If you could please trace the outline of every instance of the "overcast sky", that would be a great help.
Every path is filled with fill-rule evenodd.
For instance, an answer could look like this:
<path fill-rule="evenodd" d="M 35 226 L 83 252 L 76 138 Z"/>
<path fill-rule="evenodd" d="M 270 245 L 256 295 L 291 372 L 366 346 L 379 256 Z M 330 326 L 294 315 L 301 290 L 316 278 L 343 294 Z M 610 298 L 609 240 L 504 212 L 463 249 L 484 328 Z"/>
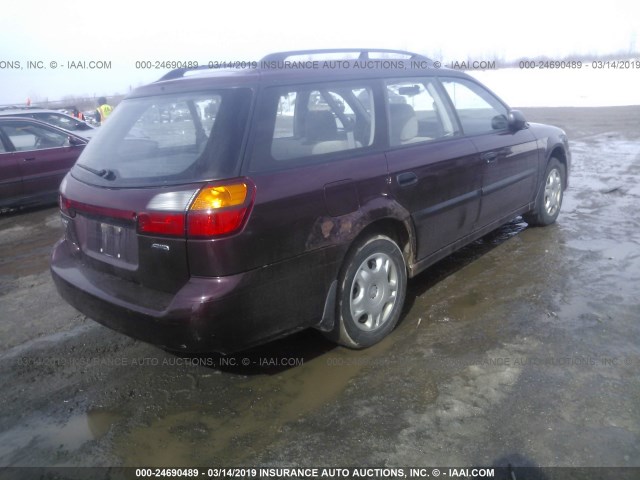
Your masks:
<path fill-rule="evenodd" d="M 65 0 L 53 1 L 21 0 L 2 4 L 3 25 L 0 33 L 0 104 L 24 103 L 27 98 L 57 100 L 66 95 L 91 96 L 125 93 L 132 87 L 155 80 L 168 70 L 143 70 L 134 68 L 136 60 L 194 60 L 204 65 L 209 60 L 253 60 L 273 51 L 317 48 L 358 47 L 406 49 L 447 61 L 500 57 L 507 59 L 575 54 L 603 54 L 640 49 L 640 1 L 610 0 L 606 2 L 564 2 L 556 0 L 467 1 L 433 2 L 406 0 L 387 2 L 366 2 L 325 0 L 316 3 L 297 1 L 231 2 L 210 2 L 183 0 L 174 2 Z M 68 70 L 66 62 L 98 60 L 111 62 L 111 70 Z M 45 68 L 41 70 L 26 69 L 26 61 L 42 61 Z M 57 68 L 51 69 L 51 62 L 57 62 Z"/>

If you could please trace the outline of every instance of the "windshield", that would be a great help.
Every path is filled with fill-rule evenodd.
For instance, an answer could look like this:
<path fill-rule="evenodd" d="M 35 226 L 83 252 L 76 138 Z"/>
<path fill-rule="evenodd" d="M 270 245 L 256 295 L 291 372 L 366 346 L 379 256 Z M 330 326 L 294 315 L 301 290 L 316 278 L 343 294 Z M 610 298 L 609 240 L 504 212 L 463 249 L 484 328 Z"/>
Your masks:
<path fill-rule="evenodd" d="M 84 182 L 103 186 L 118 187 L 141 187 L 185 183 L 231 176 L 237 173 L 239 168 L 239 152 L 245 129 L 251 96 L 251 90 L 243 88 L 207 92 L 187 93 L 127 99 L 120 103 L 86 148 L 72 171 L 73 176 Z"/>

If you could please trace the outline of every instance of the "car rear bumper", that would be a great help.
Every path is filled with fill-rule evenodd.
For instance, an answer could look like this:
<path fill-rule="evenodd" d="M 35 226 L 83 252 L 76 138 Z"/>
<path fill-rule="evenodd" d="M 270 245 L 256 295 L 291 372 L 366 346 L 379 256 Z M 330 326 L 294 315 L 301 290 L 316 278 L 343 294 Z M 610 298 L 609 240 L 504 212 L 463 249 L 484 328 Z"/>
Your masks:
<path fill-rule="evenodd" d="M 225 277 L 209 278 L 191 277 L 175 295 L 151 290 L 107 273 L 97 271 L 87 266 L 78 254 L 72 252 L 67 241 L 62 240 L 54 246 L 51 261 L 51 273 L 60 295 L 79 311 L 103 325 L 137 339 L 174 351 L 232 353 L 316 324 L 320 321 L 331 278 L 325 275 L 308 276 L 315 266 L 301 266 L 299 258 L 293 266 L 277 264 L 252 271 Z M 308 258 L 304 263 L 322 265 L 317 254 Z M 313 294 L 295 295 L 300 286 Z M 298 277 L 304 272 L 307 285 Z M 324 262 L 325 273 L 329 270 Z"/>

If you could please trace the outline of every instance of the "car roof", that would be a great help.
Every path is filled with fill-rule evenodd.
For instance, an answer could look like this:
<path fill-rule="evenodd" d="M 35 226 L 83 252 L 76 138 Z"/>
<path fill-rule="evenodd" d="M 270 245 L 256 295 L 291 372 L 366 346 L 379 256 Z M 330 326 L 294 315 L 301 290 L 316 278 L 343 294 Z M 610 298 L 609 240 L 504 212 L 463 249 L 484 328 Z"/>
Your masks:
<path fill-rule="evenodd" d="M 282 52 L 270 54 L 255 62 L 236 62 L 235 68 L 215 68 L 205 65 L 192 68 L 180 68 L 170 71 L 156 82 L 135 89 L 128 97 L 136 97 L 160 94 L 185 92 L 200 89 L 235 87 L 277 84 L 298 83 L 398 77 L 436 76 L 441 72 L 449 76 L 470 78 L 465 73 L 442 67 L 440 63 L 416 53 L 399 50 L 377 49 L 326 49 Z M 358 53 L 357 58 L 341 58 L 339 54 Z M 311 68 L 297 68 L 292 65 L 305 65 Z M 373 58 L 373 53 L 383 55 Z M 385 58 L 393 54 L 397 58 Z M 321 57 L 313 60 L 313 56 Z M 360 65 L 368 65 L 365 69 Z M 292 57 L 302 57 L 299 60 Z"/>
<path fill-rule="evenodd" d="M 53 113 L 70 116 L 62 112 L 56 110 L 40 108 L 26 107 L 25 108 L 19 107 L 0 107 L 0 116 L 22 116 L 27 115 L 33 113 Z"/>

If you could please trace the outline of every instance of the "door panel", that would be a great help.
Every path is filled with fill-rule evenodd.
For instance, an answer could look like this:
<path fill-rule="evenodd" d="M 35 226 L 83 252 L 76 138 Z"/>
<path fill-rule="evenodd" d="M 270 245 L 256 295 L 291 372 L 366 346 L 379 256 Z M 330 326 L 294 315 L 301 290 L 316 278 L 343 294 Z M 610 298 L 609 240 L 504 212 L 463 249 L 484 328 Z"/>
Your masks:
<path fill-rule="evenodd" d="M 478 228 L 495 221 L 499 220 L 513 211 L 525 205 L 533 199 L 537 178 L 538 152 L 535 138 L 529 130 L 525 129 L 517 132 L 510 132 L 474 137 L 472 141 L 479 151 L 483 160 L 482 193 Z"/>
<path fill-rule="evenodd" d="M 19 158 L 20 168 L 23 176 L 24 194 L 36 194 L 58 190 L 60 184 L 64 176 L 74 164 L 77 158 L 81 153 L 83 146 L 71 146 L 67 147 L 53 148 L 39 150 L 16 152 L 21 154 Z"/>
<path fill-rule="evenodd" d="M 397 200 L 411 212 L 417 235 L 417 260 L 421 259 L 471 232 L 475 224 L 479 209 L 483 165 L 472 142 L 466 139 L 451 139 L 451 140 L 406 148 L 386 153 L 391 179 L 392 193 Z M 418 180 L 403 187 L 402 182 L 404 178 L 409 178 L 413 174 Z"/>
<path fill-rule="evenodd" d="M 0 153 L 0 203 L 12 198 L 15 198 L 21 196 L 23 192 L 22 181 L 22 176 L 18 161 L 17 154 L 12 152 L 7 152 L 3 153 Z"/>

